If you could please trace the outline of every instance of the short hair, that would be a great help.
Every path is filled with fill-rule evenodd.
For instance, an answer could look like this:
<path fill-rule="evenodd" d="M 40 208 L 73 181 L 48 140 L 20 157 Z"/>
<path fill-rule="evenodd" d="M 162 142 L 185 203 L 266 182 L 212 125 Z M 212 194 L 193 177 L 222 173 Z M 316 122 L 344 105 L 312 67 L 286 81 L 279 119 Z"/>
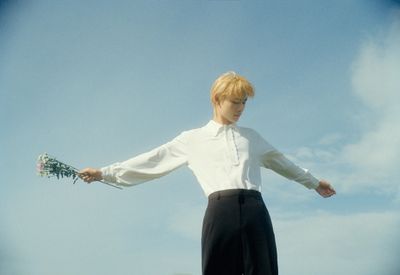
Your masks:
<path fill-rule="evenodd" d="M 248 97 L 253 97 L 255 93 L 252 84 L 244 77 L 239 75 L 232 71 L 230 71 L 223 74 L 216 79 L 211 88 L 210 94 L 210 98 L 213 105 L 214 106 L 219 102 L 223 101 L 227 98 L 231 98 L 233 97 L 237 98 L 244 99 Z"/>

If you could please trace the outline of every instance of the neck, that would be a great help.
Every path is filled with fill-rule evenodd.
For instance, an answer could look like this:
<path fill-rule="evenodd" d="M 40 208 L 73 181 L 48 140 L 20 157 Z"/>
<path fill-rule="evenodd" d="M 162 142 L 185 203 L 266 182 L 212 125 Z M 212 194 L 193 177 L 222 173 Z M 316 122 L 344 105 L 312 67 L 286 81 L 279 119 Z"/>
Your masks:
<path fill-rule="evenodd" d="M 214 112 L 213 119 L 216 122 L 223 125 L 228 125 L 233 123 L 229 121 L 220 115 L 216 112 Z"/>

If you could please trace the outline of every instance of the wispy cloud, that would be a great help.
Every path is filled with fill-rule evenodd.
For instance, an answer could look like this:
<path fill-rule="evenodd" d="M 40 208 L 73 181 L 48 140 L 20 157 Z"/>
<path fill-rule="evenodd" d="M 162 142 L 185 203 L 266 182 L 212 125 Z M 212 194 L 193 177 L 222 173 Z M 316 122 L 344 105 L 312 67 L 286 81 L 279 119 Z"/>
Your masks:
<path fill-rule="evenodd" d="M 400 223 L 400 218 L 398 214 L 393 212 L 375 213 L 363 213 L 344 215 L 337 215 L 321 212 L 306 214 L 302 213 L 292 214 L 290 218 L 276 219 L 275 224 L 276 236 L 279 250 L 281 273 L 289 275 L 296 274 L 316 274 L 335 275 L 339 274 L 368 275 L 383 274 L 394 275 L 399 265 L 397 259 L 399 243 L 392 241 L 397 239 L 397 229 Z"/>
<path fill-rule="evenodd" d="M 335 133 L 327 135 L 321 139 L 317 148 L 301 147 L 293 153 L 293 160 L 302 164 L 306 167 L 318 172 L 325 177 L 332 180 L 342 192 L 358 193 L 361 187 L 365 190 L 389 193 L 399 193 L 398 180 L 400 173 L 397 166 L 400 161 L 400 79 L 399 75 L 400 69 L 400 19 L 395 17 L 390 30 L 386 33 L 369 37 L 360 47 L 359 53 L 352 64 L 351 78 L 353 87 L 352 91 L 354 96 L 360 100 L 364 107 L 362 113 L 357 112 L 352 119 L 358 122 L 358 127 L 354 129 L 358 137 L 355 141 L 346 143 L 346 133 Z"/>
<path fill-rule="evenodd" d="M 399 175 L 398 166 L 400 159 L 400 126 L 399 122 L 400 114 L 400 80 L 399 76 L 400 68 L 400 20 L 396 19 L 387 35 L 381 40 L 371 38 L 362 45 L 360 52 L 353 65 L 352 81 L 354 94 L 364 103 L 372 115 L 365 116 L 363 133 L 358 141 L 344 147 L 341 154 L 343 161 L 352 166 L 357 175 L 353 175 L 353 180 L 360 178 L 359 182 L 380 188 L 385 184 L 387 188 L 392 189 L 397 186 L 396 182 L 387 179 L 395 179 Z"/>
<path fill-rule="evenodd" d="M 294 212 L 290 211 L 273 209 L 273 220 L 279 255 L 279 260 L 281 273 L 289 275 L 300 274 L 317 274 L 336 275 L 341 274 L 364 275 L 386 274 L 393 275 L 398 265 L 397 257 L 399 250 L 400 241 L 397 237 L 397 229 L 400 224 L 400 217 L 398 213 L 389 211 L 381 212 L 350 213 L 342 215 L 321 211 Z M 199 206 L 187 206 L 171 218 L 169 228 L 182 237 L 198 239 L 200 232 L 199 222 L 201 218 L 203 209 Z"/>

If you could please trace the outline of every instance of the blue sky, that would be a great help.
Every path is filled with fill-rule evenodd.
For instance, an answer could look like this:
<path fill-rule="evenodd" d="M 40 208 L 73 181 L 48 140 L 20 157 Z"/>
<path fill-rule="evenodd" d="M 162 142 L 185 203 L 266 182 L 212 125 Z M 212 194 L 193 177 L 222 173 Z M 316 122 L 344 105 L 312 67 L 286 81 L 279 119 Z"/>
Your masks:
<path fill-rule="evenodd" d="M 355 275 L 396 274 L 400 240 L 398 236 L 400 199 L 398 164 L 400 160 L 400 79 L 400 9 L 397 1 L 361 0 L 343 1 L 147 1 L 0 1 L 0 167 L 2 175 L 0 198 L 0 274 L 113 274 L 200 275 L 200 230 L 206 199 L 191 172 L 183 168 L 163 178 L 120 191 L 101 184 L 86 185 L 82 182 L 72 185 L 72 181 L 40 178 L 35 173 L 37 155 L 46 152 L 76 167 L 100 167 L 129 158 L 166 142 L 184 130 L 202 126 L 212 117 L 208 91 L 214 79 L 222 73 L 233 70 L 247 77 L 256 87 L 256 97 L 248 102 L 246 111 L 239 124 L 257 129 L 268 141 L 301 166 L 308 168 L 317 176 L 330 180 L 337 190 L 338 196 L 327 200 L 318 197 L 316 193 L 267 171 L 263 171 L 263 195 L 273 220 L 277 240 L 281 274 L 329 275 L 350 274 Z"/>

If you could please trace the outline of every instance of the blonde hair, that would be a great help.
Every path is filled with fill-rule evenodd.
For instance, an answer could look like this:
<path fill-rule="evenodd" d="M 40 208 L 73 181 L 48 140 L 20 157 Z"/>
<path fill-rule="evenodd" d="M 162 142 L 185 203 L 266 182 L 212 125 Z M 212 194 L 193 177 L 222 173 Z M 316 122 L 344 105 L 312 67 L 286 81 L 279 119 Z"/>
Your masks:
<path fill-rule="evenodd" d="M 211 88 L 210 98 L 214 107 L 218 103 L 228 98 L 237 98 L 244 99 L 248 97 L 254 97 L 254 89 L 251 83 L 245 78 L 239 75 L 232 71 L 223 74 L 216 79 Z"/>

